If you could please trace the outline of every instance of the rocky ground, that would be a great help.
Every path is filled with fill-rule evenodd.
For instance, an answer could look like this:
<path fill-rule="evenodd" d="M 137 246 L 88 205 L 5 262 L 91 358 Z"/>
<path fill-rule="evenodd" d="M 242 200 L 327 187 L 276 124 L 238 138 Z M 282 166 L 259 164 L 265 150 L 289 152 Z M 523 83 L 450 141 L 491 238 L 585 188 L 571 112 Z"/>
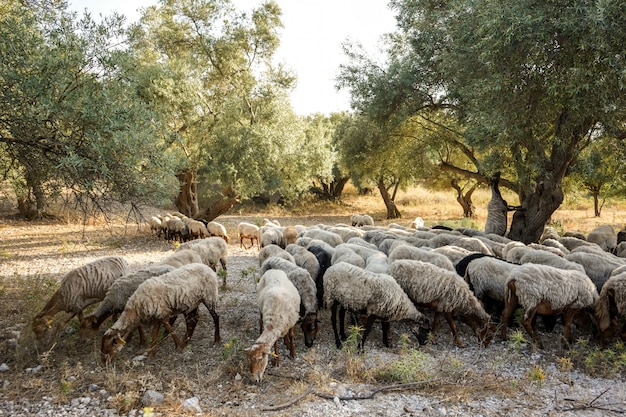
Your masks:
<path fill-rule="evenodd" d="M 124 255 L 135 269 L 160 260 L 172 253 L 174 247 L 139 227 L 91 226 L 23 223 L 4 218 L 0 223 L 0 341 L 0 415 L 23 416 L 86 416 L 259 415 L 344 416 L 367 415 L 396 416 L 590 416 L 623 415 L 626 411 L 626 386 L 623 375 L 605 370 L 603 379 L 580 365 L 593 346 L 583 328 L 574 333 L 582 338 L 571 353 L 561 349 L 558 336 L 562 329 L 558 324 L 554 334 L 540 333 L 547 348 L 538 351 L 529 344 L 495 341 L 487 348 L 481 348 L 467 326 L 459 324 L 465 348 L 456 347 L 444 323 L 429 344 L 420 347 L 402 324 L 393 324 L 394 349 L 382 346 L 380 328 L 375 329 L 362 354 L 339 351 L 334 346 L 328 311 L 321 311 L 321 329 L 313 349 L 304 347 L 301 333 L 296 333 L 296 359 L 290 359 L 283 347 L 280 367 L 270 367 L 262 384 L 256 384 L 249 375 L 244 350 L 258 337 L 258 315 L 254 285 L 258 272 L 257 249 L 242 250 L 234 237 L 229 246 L 227 286 L 220 293 L 221 344 L 213 345 L 213 325 L 205 309 L 190 345 L 182 351 L 175 350 L 172 340 L 163 339 L 154 358 L 146 359 L 146 348 L 133 339 L 109 367 L 99 360 L 99 337 L 89 344 L 78 341 L 75 320 L 50 348 L 36 345 L 28 324 L 57 286 L 65 271 L 105 255 Z M 284 224 L 337 223 L 346 219 L 318 218 L 279 219 Z M 252 217 L 220 217 L 231 233 L 239 221 L 258 221 Z"/>

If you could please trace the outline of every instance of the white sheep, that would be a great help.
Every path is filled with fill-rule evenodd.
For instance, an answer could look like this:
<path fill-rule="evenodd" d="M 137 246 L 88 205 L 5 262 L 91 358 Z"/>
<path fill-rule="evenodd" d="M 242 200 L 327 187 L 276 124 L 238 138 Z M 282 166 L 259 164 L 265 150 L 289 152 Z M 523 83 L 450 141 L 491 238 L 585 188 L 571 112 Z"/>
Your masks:
<path fill-rule="evenodd" d="M 170 265 L 176 268 L 189 264 L 194 263 L 202 263 L 202 259 L 199 253 L 191 249 L 183 247 L 183 249 L 179 249 L 169 256 L 163 260 L 159 262 L 161 264 Z"/>
<path fill-rule="evenodd" d="M 544 346 L 534 330 L 532 325 L 535 314 L 554 315 L 564 313 L 564 338 L 567 342 L 572 343 L 571 324 L 575 315 L 583 309 L 592 308 L 599 297 L 596 287 L 585 273 L 575 270 L 566 270 L 544 265 L 538 265 L 527 263 L 511 271 L 507 279 L 505 297 L 505 308 L 502 314 L 501 325 L 501 337 L 506 340 L 508 321 L 519 304 L 524 311 L 522 325 L 540 348 Z"/>
<path fill-rule="evenodd" d="M 564 233 L 564 236 L 558 239 L 558 242 L 565 246 L 569 251 L 571 251 L 575 248 L 579 246 L 590 245 L 597 245 L 594 243 L 592 243 L 578 237 L 570 236 L 566 236 Z"/>
<path fill-rule="evenodd" d="M 260 244 L 261 248 L 262 248 L 270 244 L 274 244 L 279 246 L 284 249 L 285 247 L 284 239 L 282 231 L 282 228 L 273 226 L 266 225 L 260 228 Z"/>
<path fill-rule="evenodd" d="M 612 225 L 604 224 L 606 225 L 601 225 L 592 230 L 587 236 L 587 241 L 599 245 L 602 250 L 609 252 L 613 252 L 617 245 L 617 234 L 615 230 Z"/>
<path fill-rule="evenodd" d="M 341 328 L 341 338 L 337 328 L 337 311 L 340 305 L 345 310 L 366 316 L 366 326 L 360 341 L 359 346 L 363 348 L 367 337 L 376 319 L 383 322 L 383 345 L 391 346 L 389 321 L 411 320 L 419 325 L 418 338 L 421 344 L 426 341 L 429 325 L 428 320 L 415 306 L 396 281 L 390 275 L 373 273 L 344 262 L 340 262 L 329 267 L 324 276 L 324 302 L 331 307 L 331 318 L 336 345 L 339 350 L 342 344 L 341 340 L 345 335 L 343 328 L 343 316 L 340 322 Z"/>
<path fill-rule="evenodd" d="M 347 242 L 350 238 L 362 238 L 364 234 L 363 230 L 354 227 L 346 226 L 334 226 L 326 230 L 337 234 L 341 237 L 343 242 Z"/>
<path fill-rule="evenodd" d="M 433 252 L 441 254 L 447 257 L 455 265 L 463 258 L 472 252 L 467 249 L 451 245 L 453 246 L 444 246 L 433 249 Z"/>
<path fill-rule="evenodd" d="M 299 292 L 282 270 L 270 269 L 263 274 L 257 286 L 257 292 L 260 320 L 261 334 L 247 351 L 251 374 L 257 383 L 261 381 L 268 363 L 269 357 L 273 349 L 276 365 L 280 365 L 277 342 L 279 338 L 284 337 L 289 348 L 291 358 L 295 357 L 294 338 L 294 327 L 298 321 L 301 302 Z"/>
<path fill-rule="evenodd" d="M 150 230 L 156 234 L 154 235 L 160 236 L 160 234 L 162 230 L 162 222 L 160 218 L 156 216 L 152 216 L 148 219 L 148 223 L 150 227 Z"/>
<path fill-rule="evenodd" d="M 116 322 L 104 334 L 101 344 L 101 351 L 106 360 L 110 360 L 122 349 L 129 334 L 142 323 L 149 323 L 153 325 L 151 349 L 148 356 L 153 357 L 156 352 L 158 331 L 161 323 L 173 338 L 177 350 L 185 347 L 193 334 L 198 318 L 198 308 L 201 303 L 205 305 L 212 317 L 215 326 L 214 343 L 220 343 L 219 317 L 216 311 L 218 300 L 218 286 L 216 273 L 209 267 L 201 263 L 195 263 L 182 266 L 170 272 L 149 279 L 140 284 L 136 290 L 128 300 L 122 313 Z M 170 319 L 179 314 L 184 314 L 187 326 L 185 338 L 181 341 L 175 333 L 170 323 Z"/>
<path fill-rule="evenodd" d="M 286 273 L 288 278 L 294 285 L 297 289 L 300 296 L 301 304 L 299 313 L 302 319 L 301 326 L 306 346 L 311 347 L 318 331 L 318 318 L 317 320 L 318 309 L 317 288 L 315 282 L 307 270 L 296 265 L 296 264 L 279 257 L 270 257 L 265 261 L 261 267 L 261 275 L 271 269 L 276 269 L 281 270 Z"/>
<path fill-rule="evenodd" d="M 182 220 L 187 226 L 188 231 L 187 232 L 189 239 L 200 239 L 205 238 L 211 236 L 205 224 L 200 221 L 188 218 Z"/>
<path fill-rule="evenodd" d="M 83 318 L 80 323 L 80 338 L 85 341 L 93 338 L 103 322 L 108 318 L 123 311 L 127 301 L 141 283 L 152 277 L 161 275 L 175 270 L 174 266 L 155 264 L 118 278 L 112 283 L 105 296 L 93 312 Z M 143 332 L 139 326 L 140 332 L 141 342 L 143 345 L 144 339 Z"/>
<path fill-rule="evenodd" d="M 569 259 L 564 258 L 551 252 L 539 250 L 531 250 L 524 254 L 516 263 L 523 264 L 531 263 L 541 265 L 546 265 L 561 269 L 577 270 L 584 273 L 585 269 L 579 264 Z"/>
<path fill-rule="evenodd" d="M 293 256 L 288 252 L 284 249 L 277 245 L 273 244 L 269 244 L 261 249 L 258 256 L 259 266 L 262 266 L 265 261 L 269 258 L 274 256 L 283 258 L 295 264 L 296 262 Z"/>
<path fill-rule="evenodd" d="M 331 232 L 326 230 L 311 228 L 305 231 L 301 237 L 309 237 L 313 239 L 318 239 L 323 241 L 330 245 L 330 246 L 335 247 L 343 242 L 343 240 L 339 234 Z"/>
<path fill-rule="evenodd" d="M 354 214 L 350 216 L 351 225 L 355 227 L 369 226 L 373 226 L 374 222 L 373 218 L 369 215 L 365 214 L 364 215 L 358 214 Z"/>
<path fill-rule="evenodd" d="M 604 285 L 609 278 L 614 270 L 625 265 L 625 262 L 619 258 L 610 259 L 602 255 L 592 253 L 578 252 L 573 252 L 566 256 L 567 260 L 575 263 L 583 267 L 586 274 L 596 286 L 599 293 Z"/>
<path fill-rule="evenodd" d="M 344 245 L 339 245 L 334 252 L 331 259 L 331 264 L 335 264 L 341 262 L 346 262 L 361 268 L 365 268 L 365 262 L 364 258 L 355 252 L 351 247 Z"/>
<path fill-rule="evenodd" d="M 423 219 L 422 218 L 418 216 L 412 221 L 411 222 L 408 227 L 412 229 L 418 229 L 424 227 L 425 224 Z"/>
<path fill-rule="evenodd" d="M 212 236 L 221 237 L 227 244 L 229 241 L 229 237 L 226 228 L 220 223 L 213 221 L 207 223 L 206 227 L 211 237 Z"/>
<path fill-rule="evenodd" d="M 307 249 L 298 245 L 294 244 L 288 244 L 285 249 L 289 254 L 291 254 L 296 265 L 307 270 L 314 281 L 316 281 L 318 277 L 320 270 L 320 266 L 317 257 L 311 252 Z"/>
<path fill-rule="evenodd" d="M 297 240 L 299 232 L 297 227 L 293 226 L 286 226 L 283 230 L 282 232 L 283 236 L 283 242 L 285 246 L 285 247 L 290 244 L 295 244 Z"/>
<path fill-rule="evenodd" d="M 485 347 L 490 343 L 496 328 L 491 322 L 490 317 L 464 280 L 454 271 L 447 270 L 427 262 L 405 259 L 395 261 L 390 264 L 389 273 L 398 283 L 417 307 L 424 307 L 435 311 L 435 317 L 433 323 L 432 332 L 434 333 L 438 325 L 440 314 L 443 314 L 449 325 L 455 342 L 459 346 L 463 346 L 458 334 L 453 317 L 456 314 L 462 315 L 475 333 L 480 343 Z"/>
<path fill-rule="evenodd" d="M 388 270 L 389 264 L 387 255 L 381 252 L 376 253 L 371 255 L 366 258 L 365 270 L 376 273 L 382 274 L 386 274 Z"/>
<path fill-rule="evenodd" d="M 626 341 L 626 324 L 620 324 L 619 316 L 623 320 L 626 316 L 626 272 L 622 271 L 621 273 L 612 276 L 607 280 L 599 294 L 599 298 L 595 306 L 595 315 L 600 333 L 600 344 L 605 347 L 610 337 L 617 331 L 619 332 L 622 340 Z"/>
<path fill-rule="evenodd" d="M 402 259 L 409 259 L 422 261 L 430 263 L 451 271 L 455 271 L 455 267 L 450 259 L 444 255 L 435 252 L 431 250 L 424 249 L 404 244 L 405 245 L 398 245 L 392 249 L 389 255 L 389 263 Z"/>
<path fill-rule="evenodd" d="M 253 224 L 245 222 L 240 222 L 237 227 L 238 235 L 240 242 L 240 247 L 245 249 L 249 249 L 253 247 L 256 239 L 257 245 L 257 249 L 260 249 L 259 234 L 259 227 Z M 244 239 L 249 239 L 251 243 L 249 248 L 245 246 Z"/>
<path fill-rule="evenodd" d="M 65 274 L 57 290 L 33 320 L 32 329 L 37 339 L 47 342 L 75 316 L 78 315 L 79 321 L 83 319 L 82 311 L 88 306 L 102 300 L 105 296 L 107 291 L 115 280 L 127 274 L 130 268 L 125 258 L 115 256 L 101 258 L 74 269 Z M 53 316 L 62 311 L 70 313 L 71 314 L 54 326 Z"/>
<path fill-rule="evenodd" d="M 227 270 L 227 266 L 228 246 L 224 239 L 217 237 L 209 237 L 207 238 L 194 240 L 180 245 L 177 251 L 183 251 L 190 250 L 195 252 L 200 256 L 201 262 L 210 267 L 217 272 L 218 264 L 219 264 L 226 273 Z M 226 277 L 227 273 L 222 274 L 224 287 L 226 284 Z"/>

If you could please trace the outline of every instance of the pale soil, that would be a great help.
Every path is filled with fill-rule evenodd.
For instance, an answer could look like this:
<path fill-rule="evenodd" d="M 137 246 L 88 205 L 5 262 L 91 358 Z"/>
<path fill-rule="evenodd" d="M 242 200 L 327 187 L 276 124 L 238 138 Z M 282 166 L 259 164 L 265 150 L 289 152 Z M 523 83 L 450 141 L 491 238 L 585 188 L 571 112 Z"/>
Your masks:
<path fill-rule="evenodd" d="M 391 416 L 425 415 L 502 416 L 587 416 L 620 415 L 626 413 L 626 387 L 623 375 L 611 379 L 595 378 L 578 371 L 562 369 L 560 359 L 567 354 L 559 346 L 558 337 L 563 327 L 558 324 L 554 334 L 540 333 L 547 347 L 540 352 L 525 344 L 518 352 L 497 338 L 488 348 L 481 348 L 465 324 L 459 324 L 465 348 L 454 347 L 446 323 L 442 324 L 433 343 L 418 348 L 412 335 L 405 348 L 416 348 L 424 366 L 405 365 L 423 384 L 379 392 L 371 399 L 347 400 L 399 382 L 382 378 L 378 371 L 403 368 L 399 364 L 410 356 L 401 346 L 401 334 L 409 331 L 401 324 L 392 325 L 394 349 L 382 347 L 380 330 L 377 326 L 368 340 L 363 356 L 337 351 L 334 345 L 328 311 L 320 312 L 321 329 L 313 349 L 305 348 L 299 328 L 296 333 L 296 359 L 290 359 L 281 345 L 281 367 L 269 367 L 264 381 L 258 385 L 251 380 L 244 351 L 258 337 L 258 316 L 254 287 L 258 266 L 257 249 L 243 250 L 233 235 L 237 222 L 259 220 L 254 217 L 225 216 L 219 218 L 233 236 L 229 248 L 227 287 L 220 292 L 221 344 L 213 346 L 213 325 L 205 309 L 201 310 L 201 320 L 189 346 L 179 352 L 170 339 L 163 340 L 154 359 L 132 360 L 147 351 L 136 339 L 131 340 L 109 368 L 99 360 L 99 336 L 91 343 L 81 343 L 74 332 L 76 321 L 59 337 L 56 345 L 47 350 L 36 347 L 28 324 L 56 288 L 58 280 L 68 270 L 105 255 L 124 255 L 135 269 L 160 260 L 173 252 L 173 245 L 153 236 L 146 230 L 133 225 L 127 227 L 33 224 L 0 219 L 0 363 L 7 363 L 8 371 L 0 373 L 0 415 L 193 415 L 197 412 L 183 410 L 182 401 L 198 396 L 201 415 L 265 415 L 338 416 L 372 415 Z M 320 217 L 280 218 L 282 225 L 346 222 L 346 217 Z M 146 390 L 156 390 L 165 396 L 164 402 L 151 409 L 143 409 L 140 399 Z M 288 407 L 275 411 L 261 411 L 296 399 L 309 389 L 310 393 Z M 575 336 L 590 336 L 581 330 Z M 39 364 L 42 370 L 32 372 Z"/>

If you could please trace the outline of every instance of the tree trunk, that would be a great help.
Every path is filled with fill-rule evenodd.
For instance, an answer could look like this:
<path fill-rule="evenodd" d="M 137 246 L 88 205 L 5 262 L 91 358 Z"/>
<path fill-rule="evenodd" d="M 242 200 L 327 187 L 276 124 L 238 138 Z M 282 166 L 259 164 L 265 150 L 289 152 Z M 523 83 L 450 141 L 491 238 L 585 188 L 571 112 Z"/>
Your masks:
<path fill-rule="evenodd" d="M 390 195 L 387 188 L 384 183 L 382 177 L 378 182 L 378 188 L 380 192 L 387 210 L 387 219 L 392 219 L 401 218 L 401 214 L 397 208 L 394 199 Z"/>
<path fill-rule="evenodd" d="M 177 175 L 177 177 L 181 186 L 180 191 L 175 201 L 175 204 L 179 212 L 191 218 L 195 218 L 199 211 L 197 197 L 197 173 L 192 170 L 186 169 Z"/>
<path fill-rule="evenodd" d="M 463 217 L 468 218 L 475 218 L 475 207 L 472 201 L 472 196 L 473 192 L 477 189 L 479 183 L 475 183 L 464 195 L 463 190 L 455 179 L 451 179 L 451 185 L 457 192 L 456 200 L 461 206 L 463 210 Z"/>
<path fill-rule="evenodd" d="M 208 207 L 197 214 L 194 218 L 197 219 L 203 219 L 209 222 L 215 219 L 221 215 L 227 212 L 236 204 L 240 202 L 239 198 L 236 194 L 231 187 L 226 187 L 222 192 L 222 197 L 216 201 L 212 202 Z"/>
<path fill-rule="evenodd" d="M 331 184 L 331 194 L 334 199 L 339 200 L 341 199 L 342 193 L 346 184 L 349 181 L 350 177 L 339 177 L 334 180 Z"/>
<path fill-rule="evenodd" d="M 523 202 L 520 210 L 516 211 L 513 216 L 508 237 L 511 239 L 520 241 L 526 244 L 538 242 L 546 224 L 552 215 L 558 208 L 562 204 L 564 197 L 560 181 L 553 181 L 546 180 L 538 185 L 536 190 L 527 197 Z"/>
<path fill-rule="evenodd" d="M 345 186 L 351 177 L 336 177 L 329 183 L 320 181 L 320 186 L 318 187 L 314 182 L 309 191 L 318 196 L 318 198 L 326 200 L 338 200 L 340 199 Z"/>

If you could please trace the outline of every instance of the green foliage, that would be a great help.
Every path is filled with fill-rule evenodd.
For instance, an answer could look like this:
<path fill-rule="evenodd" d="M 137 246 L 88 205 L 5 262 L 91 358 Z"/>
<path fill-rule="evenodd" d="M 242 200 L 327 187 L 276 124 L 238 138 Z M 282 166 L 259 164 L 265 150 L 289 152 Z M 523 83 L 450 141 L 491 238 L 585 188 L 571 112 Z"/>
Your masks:
<path fill-rule="evenodd" d="M 524 336 L 524 332 L 521 330 L 516 330 L 509 335 L 507 344 L 510 349 L 518 353 L 520 353 L 523 347 L 528 344 L 528 340 Z"/>
<path fill-rule="evenodd" d="M 600 377 L 609 377 L 626 372 L 626 344 L 621 341 L 614 343 L 610 348 L 604 349 L 597 347 L 590 347 L 588 339 L 580 338 L 576 342 L 567 353 L 566 357 L 560 359 L 560 363 L 564 363 L 572 367 L 576 367 L 582 369 L 589 375 Z"/>
<path fill-rule="evenodd" d="M 386 366 L 377 370 L 376 375 L 377 380 L 399 383 L 411 383 L 431 379 L 433 375 L 434 360 L 429 355 L 416 349 L 409 348 L 408 343 L 409 339 L 408 335 L 404 334 L 400 338 L 401 352 L 400 359 L 392 362 Z"/>

